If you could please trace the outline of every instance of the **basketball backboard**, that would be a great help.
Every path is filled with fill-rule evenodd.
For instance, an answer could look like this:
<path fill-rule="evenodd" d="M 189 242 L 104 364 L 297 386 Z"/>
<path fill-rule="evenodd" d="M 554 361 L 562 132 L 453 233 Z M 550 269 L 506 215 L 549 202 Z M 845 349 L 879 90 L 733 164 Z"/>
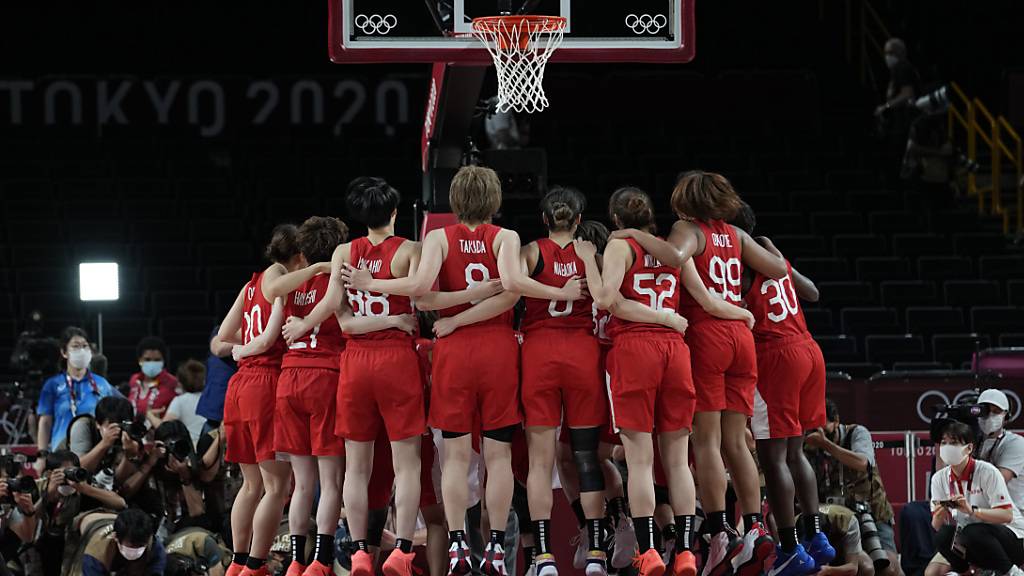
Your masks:
<path fill-rule="evenodd" d="M 329 48 L 332 61 L 343 63 L 420 62 L 489 63 L 490 57 L 479 41 L 472 36 L 471 21 L 477 17 L 499 15 L 499 0 L 329 0 Z M 693 59 L 695 51 L 694 0 L 512 0 L 513 11 L 567 18 L 564 41 L 550 61 L 556 62 L 649 62 L 682 63 Z"/>

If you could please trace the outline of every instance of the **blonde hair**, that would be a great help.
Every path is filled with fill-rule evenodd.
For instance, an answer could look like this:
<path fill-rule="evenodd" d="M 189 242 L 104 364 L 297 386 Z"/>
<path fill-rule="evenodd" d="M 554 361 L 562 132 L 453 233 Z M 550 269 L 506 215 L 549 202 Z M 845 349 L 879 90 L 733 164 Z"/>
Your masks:
<path fill-rule="evenodd" d="M 449 199 L 452 210 L 460 221 L 473 223 L 489 221 L 501 206 L 502 193 L 500 180 L 493 169 L 477 166 L 465 166 L 460 169 L 453 178 L 449 194 Z"/>

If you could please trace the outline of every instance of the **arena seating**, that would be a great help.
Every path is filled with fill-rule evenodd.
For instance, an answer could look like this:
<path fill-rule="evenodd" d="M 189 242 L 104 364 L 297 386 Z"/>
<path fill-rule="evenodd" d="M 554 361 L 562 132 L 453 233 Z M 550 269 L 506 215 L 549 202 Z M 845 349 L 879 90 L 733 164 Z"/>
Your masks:
<path fill-rule="evenodd" d="M 4 174 L 0 252 L 0 342 L 13 342 L 31 309 L 43 312 L 49 335 L 74 322 L 95 331 L 95 312 L 104 311 L 106 349 L 115 381 L 134 369 L 134 342 L 149 331 L 165 336 L 172 348 L 172 362 L 205 355 L 206 336 L 259 263 L 262 246 L 273 224 L 319 213 L 343 215 L 342 189 L 352 177 L 372 171 L 387 176 L 407 197 L 397 225 L 405 233 L 412 233 L 412 200 L 420 194 L 418 126 L 413 122 L 388 139 L 365 127 L 353 127 L 342 142 L 296 136 L 277 141 L 250 139 L 218 145 L 224 149 L 198 156 L 190 140 L 69 139 L 60 144 L 61 155 L 47 152 L 52 143 L 27 139 L 9 148 L 17 153 L 0 161 Z M 533 129 L 533 144 L 547 147 L 550 184 L 571 184 L 584 190 L 590 203 L 585 217 L 605 220 L 605 203 L 616 186 L 633 183 L 653 191 L 662 231 L 672 224 L 667 198 L 678 172 L 695 167 L 724 171 L 759 214 L 758 232 L 772 237 L 799 270 L 820 284 L 821 303 L 805 306 L 810 327 L 818 339 L 831 369 L 864 376 L 897 367 L 964 367 L 979 347 L 1020 344 L 1024 317 L 1024 254 L 1010 246 L 995 222 L 980 219 L 970 202 L 933 210 L 931 201 L 882 176 L 872 142 L 846 138 L 841 125 L 788 124 L 784 131 L 754 113 L 733 119 L 736 137 L 716 130 L 678 132 L 675 124 L 595 124 L 592 117 L 570 110 L 572 102 L 558 95 L 583 79 L 578 74 L 554 73 L 549 91 L 557 111 Z M 121 263 L 121 301 L 99 308 L 78 303 L 75 263 L 100 257 Z M 543 233 L 535 198 L 510 194 L 503 207 L 502 222 L 517 228 L 526 241 Z M 802 106 L 820 106 L 806 96 L 815 92 L 800 75 L 788 77 L 784 98 L 802 97 Z M 676 80 L 709 86 L 698 74 L 684 71 Z M 721 83 L 744 82 L 742 73 L 714 80 Z M 673 120 L 699 124 L 708 120 L 696 117 Z M 73 166 L 55 158 L 80 158 Z"/>

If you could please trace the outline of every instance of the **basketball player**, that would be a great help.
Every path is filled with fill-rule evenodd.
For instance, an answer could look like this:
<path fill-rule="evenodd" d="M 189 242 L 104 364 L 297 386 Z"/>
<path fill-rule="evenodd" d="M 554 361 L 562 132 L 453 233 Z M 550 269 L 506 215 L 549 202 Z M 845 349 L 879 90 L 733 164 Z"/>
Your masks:
<path fill-rule="evenodd" d="M 627 321 L 615 315 L 607 326 L 614 343 L 607 360 L 612 423 L 622 439 L 629 471 L 627 487 L 638 543 L 634 564 L 642 576 L 662 576 L 666 567 L 654 544 L 653 430 L 657 429 L 671 488 L 672 504 L 677 515 L 692 520 L 695 508 L 694 484 L 687 463 L 687 442 L 695 401 L 695 394 L 690 376 L 689 352 L 681 334 L 661 325 Z M 646 253 L 636 241 L 629 239 L 613 239 L 606 247 L 600 274 L 593 245 L 577 240 L 577 253 L 586 265 L 588 283 L 598 307 L 617 313 L 614 305 L 619 298 L 637 301 L 662 315 L 675 315 L 678 299 L 677 285 L 681 270 L 664 265 Z M 609 203 L 610 218 L 617 228 L 655 229 L 653 206 L 647 194 L 637 188 L 627 187 L 615 191 Z M 682 575 L 693 576 L 695 569 L 694 555 L 688 551 L 678 554 L 674 568 Z"/>
<path fill-rule="evenodd" d="M 226 461 L 240 464 L 243 483 L 231 509 L 231 521 L 234 555 L 226 576 L 238 576 L 252 557 L 251 568 L 256 571 L 265 565 L 290 487 L 288 463 L 275 460 L 273 425 L 275 390 L 286 345 L 278 336 L 284 322 L 282 298 L 271 300 L 265 296 L 265 285 L 283 275 L 305 268 L 305 261 L 297 246 L 297 228 L 290 224 L 276 226 L 265 254 L 272 264 L 263 271 L 256 273 L 242 288 L 211 344 L 211 349 L 218 355 L 232 354 L 240 367 L 229 381 L 224 413 L 224 424 L 227 441 Z M 303 270 L 310 277 L 324 266 L 313 266 Z"/>
<path fill-rule="evenodd" d="M 341 505 L 340 479 L 344 446 L 335 433 L 335 402 L 340 354 L 344 345 L 338 322 L 332 319 L 316 325 L 309 333 L 289 344 L 282 362 L 282 371 L 277 387 L 275 413 L 275 446 L 277 452 L 289 455 L 295 484 L 289 509 L 289 522 L 293 551 L 293 560 L 287 571 L 288 576 L 321 576 L 333 573 L 334 537 Z M 292 273 L 278 279 L 267 287 L 268 296 L 285 298 L 285 316 L 306 317 L 328 291 L 329 274 L 321 274 L 311 277 Z M 346 239 L 348 231 L 344 223 L 335 218 L 313 216 L 299 227 L 297 239 L 301 251 L 307 262 L 328 262 L 335 248 Z M 320 496 L 316 517 L 317 533 L 313 559 L 306 559 L 303 553 L 313 498 L 319 476 Z"/>
<path fill-rule="evenodd" d="M 489 223 L 501 204 L 501 185 L 496 173 L 488 168 L 469 166 L 461 168 L 453 179 L 448 199 L 460 223 L 429 232 L 424 241 L 421 260 L 415 273 L 409 277 L 389 280 L 375 279 L 368 270 L 346 265 L 344 276 L 349 288 L 418 298 L 427 294 L 436 280 L 442 291 L 462 290 L 499 277 L 505 291 L 473 306 L 466 304 L 441 309 L 435 332 L 439 337 L 434 349 L 430 412 L 430 426 L 441 430 L 445 444 L 445 456 L 442 468 L 442 496 L 450 529 L 450 573 L 464 574 L 470 571 L 469 552 L 464 529 L 467 499 L 467 478 L 471 449 L 471 433 L 476 419 L 483 430 L 483 455 L 487 472 L 486 501 L 492 533 L 480 569 L 486 574 L 504 576 L 503 530 L 509 513 L 513 489 L 510 442 L 520 420 L 518 385 L 518 344 L 512 328 L 512 309 L 520 295 L 564 302 L 581 299 L 583 282 L 573 277 L 561 288 L 541 284 L 523 273 L 518 234 Z"/>
<path fill-rule="evenodd" d="M 731 571 L 738 571 L 740 576 L 755 576 L 774 548 L 760 513 L 759 478 L 755 464 L 745 441 L 746 420 L 753 414 L 753 400 L 757 377 L 753 335 L 742 323 L 713 318 L 689 292 L 681 298 L 682 314 L 689 319 L 691 326 L 687 340 L 693 353 L 692 364 L 697 401 L 694 429 L 695 454 L 702 502 L 712 539 L 710 553 L 703 571 L 703 576 L 720 576 Z M 691 171 L 682 175 L 672 194 L 671 203 L 680 220 L 675 223 L 667 243 L 643 232 L 632 235 L 635 240 L 658 259 L 676 264 L 684 260 L 694 243 L 693 261 L 700 279 L 711 296 L 737 307 L 741 304 L 741 275 L 743 264 L 776 280 L 786 275 L 785 261 L 768 252 L 743 232 L 725 223 L 738 212 L 741 201 L 728 180 L 719 174 Z M 747 531 L 742 540 L 735 538 L 725 513 L 726 476 L 723 459 L 728 468 L 744 514 L 743 519 Z"/>
<path fill-rule="evenodd" d="M 602 549 L 602 521 L 604 517 L 604 477 L 598 455 L 599 442 L 607 420 L 607 403 L 601 379 L 600 345 L 594 331 L 592 299 L 587 297 L 579 301 L 556 301 L 527 298 L 523 325 L 524 339 L 522 347 L 522 397 L 529 451 L 528 501 L 537 548 L 536 563 L 538 576 L 554 576 L 557 572 L 551 545 L 550 521 L 552 501 L 551 477 L 555 458 L 557 428 L 560 424 L 568 429 L 589 542 L 585 571 L 590 576 L 607 574 L 605 553 Z M 549 231 L 549 236 L 530 243 L 523 248 L 523 258 L 532 277 L 545 285 L 560 287 L 570 278 L 585 272 L 584 263 L 577 255 L 573 239 L 586 203 L 583 195 L 575 189 L 555 188 L 545 196 L 541 204 L 543 220 Z M 678 315 L 661 314 L 639 303 L 622 301 L 619 312 L 638 322 L 664 323 L 682 334 L 687 322 Z"/>
<path fill-rule="evenodd" d="M 774 565 L 768 576 L 798 576 L 811 573 L 831 562 L 836 552 L 822 532 L 815 474 L 803 451 L 803 433 L 825 425 L 825 363 L 820 349 L 809 333 L 798 297 L 813 302 L 818 300 L 818 291 L 813 283 L 794 269 L 787 260 L 788 275 L 776 280 L 748 270 L 744 274 L 744 298 L 756 321 L 753 331 L 756 346 L 758 380 L 751 428 L 757 444 L 757 453 L 765 478 L 769 503 L 775 519 L 780 540 Z M 733 223 L 749 235 L 753 234 L 756 221 L 753 210 L 744 203 Z M 794 510 L 794 491 L 804 512 L 806 551 L 797 534 Z M 754 239 L 777 257 L 783 256 L 766 237 Z"/>
<path fill-rule="evenodd" d="M 389 555 L 382 569 L 387 576 L 410 576 L 413 562 L 412 540 L 420 498 L 420 458 L 421 436 L 425 429 L 423 389 L 419 360 L 413 345 L 413 335 L 417 325 L 410 297 L 349 289 L 343 300 L 340 278 L 335 278 L 321 304 L 303 319 L 291 318 L 285 329 L 289 341 L 306 332 L 308 327 L 322 322 L 336 309 L 347 341 L 337 391 L 336 435 L 345 439 L 346 472 L 343 492 L 351 536 L 358 549 L 352 556 L 353 576 L 372 576 L 373 562 L 367 541 L 367 488 L 372 471 L 375 440 L 382 426 L 390 442 L 396 485 L 396 550 Z M 346 196 L 347 213 L 368 227 L 368 235 L 337 247 L 332 255 L 332 270 L 341 270 L 345 264 L 355 264 L 379 279 L 403 278 L 408 276 L 419 257 L 419 244 L 394 235 L 394 223 L 400 198 L 399 192 L 381 178 L 361 177 L 350 183 Z M 460 304 L 493 295 L 494 283 L 487 283 L 458 293 L 432 293 L 429 298 Z M 368 332 L 354 329 L 353 320 L 366 317 L 393 320 L 394 327 Z"/>

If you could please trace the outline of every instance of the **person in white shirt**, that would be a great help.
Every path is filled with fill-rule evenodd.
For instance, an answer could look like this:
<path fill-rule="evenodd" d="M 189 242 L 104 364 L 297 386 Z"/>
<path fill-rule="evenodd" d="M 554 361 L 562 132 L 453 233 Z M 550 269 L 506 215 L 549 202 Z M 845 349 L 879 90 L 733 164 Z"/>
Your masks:
<path fill-rule="evenodd" d="M 1001 473 L 1006 483 L 1011 499 L 1018 510 L 1024 511 L 1024 437 L 1005 429 L 1006 422 L 1011 416 L 1007 395 L 999 389 L 987 389 L 978 397 L 978 402 L 982 407 L 984 416 L 979 419 L 979 425 L 985 437 L 978 451 L 977 457 L 994 465 Z"/>
<path fill-rule="evenodd" d="M 175 397 L 171 402 L 163 420 L 164 421 L 180 420 L 188 429 L 193 445 L 197 445 L 207 419 L 197 414 L 197 408 L 205 383 L 206 369 L 203 363 L 193 359 L 190 359 L 179 365 L 176 376 L 185 393 Z"/>
<path fill-rule="evenodd" d="M 1018 566 L 1024 562 L 1024 517 L 1012 502 L 1002 475 L 994 465 L 972 458 L 974 437 L 970 427 L 963 423 L 953 421 L 944 429 L 939 451 L 940 457 L 946 466 L 933 475 L 931 483 L 932 526 L 936 531 L 935 540 L 936 548 L 949 562 L 953 570 L 962 573 L 974 567 L 1012 576 L 1024 576 L 1024 572 Z"/>

